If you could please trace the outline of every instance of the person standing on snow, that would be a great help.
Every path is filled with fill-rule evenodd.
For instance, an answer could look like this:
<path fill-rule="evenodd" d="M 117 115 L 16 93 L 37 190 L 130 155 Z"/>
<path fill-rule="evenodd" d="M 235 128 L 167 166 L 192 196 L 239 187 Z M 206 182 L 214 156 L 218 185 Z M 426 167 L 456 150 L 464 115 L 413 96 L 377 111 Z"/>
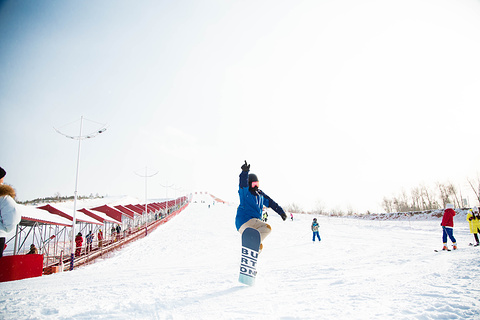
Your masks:
<path fill-rule="evenodd" d="M 313 233 L 313 237 L 312 241 L 315 242 L 315 237 L 317 237 L 319 242 L 321 239 L 319 233 L 319 225 L 317 221 L 317 218 L 314 218 L 311 227 L 311 229 Z"/>
<path fill-rule="evenodd" d="M 250 165 L 245 162 L 241 167 L 242 171 L 239 177 L 239 191 L 240 203 L 238 207 L 235 222 L 236 228 L 241 235 L 246 228 L 252 228 L 259 231 L 261 240 L 260 249 L 261 251 L 263 247 L 262 241 L 271 233 L 271 226 L 268 224 L 262 221 L 262 211 L 264 206 L 271 208 L 281 216 L 284 221 L 286 220 L 287 216 L 282 208 L 261 190 L 259 188 L 259 182 L 257 177 L 255 174 L 249 173 L 250 169 Z"/>
<path fill-rule="evenodd" d="M 11 232 L 15 230 L 16 226 L 20 223 L 21 219 L 21 215 L 17 209 L 16 203 L 14 199 L 16 195 L 14 189 L 9 185 L 3 184 L 6 173 L 4 169 L 0 167 L 0 258 L 3 257 L 3 252 L 6 246 L 5 244 L 7 235 Z"/>
<path fill-rule="evenodd" d="M 453 229 L 454 225 L 453 218 L 456 214 L 456 213 L 453 208 L 453 204 L 447 204 L 444 213 L 441 224 L 443 231 L 443 249 L 441 250 L 448 250 L 447 243 L 447 236 L 452 241 L 453 245 L 453 249 L 455 250 L 457 249 L 457 245 L 455 237 L 453 235 Z"/>
<path fill-rule="evenodd" d="M 469 223 L 470 231 L 470 233 L 473 233 L 476 243 L 471 244 L 478 247 L 479 245 L 479 239 L 478 234 L 480 231 L 480 216 L 479 211 L 477 207 L 473 207 L 475 208 L 471 209 L 466 218 Z"/>

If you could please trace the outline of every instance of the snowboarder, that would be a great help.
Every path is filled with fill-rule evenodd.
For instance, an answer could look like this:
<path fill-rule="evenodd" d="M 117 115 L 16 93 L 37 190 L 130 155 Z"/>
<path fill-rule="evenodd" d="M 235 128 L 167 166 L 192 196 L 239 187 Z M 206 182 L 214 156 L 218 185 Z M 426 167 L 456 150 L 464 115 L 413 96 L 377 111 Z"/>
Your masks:
<path fill-rule="evenodd" d="M 473 207 L 475 208 L 471 209 L 466 218 L 469 223 L 470 231 L 470 233 L 473 233 L 474 237 L 476 243 L 471 244 L 478 247 L 479 245 L 479 239 L 478 234 L 480 231 L 480 216 L 479 212 L 478 207 Z"/>
<path fill-rule="evenodd" d="M 452 241 L 453 245 L 453 249 L 455 250 L 457 249 L 457 245 L 455 237 L 453 235 L 453 231 L 454 223 L 453 218 L 456 214 L 456 213 L 453 208 L 453 204 L 447 204 L 444 213 L 441 224 L 443 231 L 443 237 L 442 235 L 443 243 L 443 249 L 441 250 L 448 250 L 447 243 L 447 236 Z"/>
<path fill-rule="evenodd" d="M 313 233 L 313 237 L 312 241 L 315 242 L 315 237 L 317 237 L 319 242 L 321 239 L 319 233 L 319 225 L 317 221 L 317 218 L 314 218 L 311 227 L 311 229 Z"/>
<path fill-rule="evenodd" d="M 246 228 L 252 228 L 259 231 L 261 240 L 260 247 L 260 251 L 262 250 L 263 246 L 262 242 L 271 231 L 271 226 L 268 224 L 262 221 L 262 211 L 264 206 L 271 208 L 281 216 L 284 221 L 286 220 L 287 216 L 281 206 L 280 206 L 261 190 L 259 188 L 259 181 L 256 175 L 252 173 L 249 173 L 251 165 L 246 162 L 241 167 L 242 171 L 239 177 L 239 193 L 240 203 L 237 209 L 235 224 L 237 229 L 241 235 Z"/>
<path fill-rule="evenodd" d="M 291 220 L 293 221 L 293 213 L 290 213 Z"/>

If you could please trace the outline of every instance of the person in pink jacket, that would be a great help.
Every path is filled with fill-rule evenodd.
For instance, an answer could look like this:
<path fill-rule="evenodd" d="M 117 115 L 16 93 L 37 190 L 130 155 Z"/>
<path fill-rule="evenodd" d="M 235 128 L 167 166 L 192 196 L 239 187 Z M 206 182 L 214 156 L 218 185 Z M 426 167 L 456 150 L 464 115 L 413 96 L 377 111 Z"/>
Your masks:
<path fill-rule="evenodd" d="M 448 250 L 447 243 L 447 236 L 452 241 L 453 245 L 453 249 L 455 250 L 457 249 L 457 245 L 455 237 L 453 235 L 453 231 L 454 223 L 453 218 L 456 214 L 456 213 L 453 208 L 453 204 L 447 204 L 444 213 L 441 224 L 443 231 L 443 250 Z"/>

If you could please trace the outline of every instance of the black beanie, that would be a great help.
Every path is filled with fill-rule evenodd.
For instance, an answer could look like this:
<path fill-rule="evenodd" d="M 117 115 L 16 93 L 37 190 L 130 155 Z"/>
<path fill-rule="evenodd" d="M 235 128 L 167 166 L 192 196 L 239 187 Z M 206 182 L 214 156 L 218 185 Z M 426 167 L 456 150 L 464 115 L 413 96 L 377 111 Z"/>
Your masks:
<path fill-rule="evenodd" d="M 6 173 L 6 171 L 4 169 L 0 167 L 0 179 L 4 177 L 5 177 Z"/>

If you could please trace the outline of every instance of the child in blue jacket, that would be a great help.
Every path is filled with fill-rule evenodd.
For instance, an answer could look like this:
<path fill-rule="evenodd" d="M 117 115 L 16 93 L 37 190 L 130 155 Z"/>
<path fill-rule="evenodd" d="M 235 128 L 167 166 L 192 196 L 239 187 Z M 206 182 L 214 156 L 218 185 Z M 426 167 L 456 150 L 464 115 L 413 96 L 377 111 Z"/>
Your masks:
<path fill-rule="evenodd" d="M 314 218 L 311 227 L 311 229 L 313 233 L 313 237 L 312 241 L 315 242 L 315 238 L 317 237 L 319 242 L 321 239 L 319 233 L 319 225 L 317 221 L 317 218 Z"/>
<path fill-rule="evenodd" d="M 284 221 L 285 221 L 287 217 L 283 209 L 274 201 L 262 191 L 258 188 L 259 184 L 258 177 L 254 174 L 249 174 L 250 166 L 246 161 L 242 166 L 242 171 L 239 177 L 239 191 L 240 203 L 237 210 L 237 213 L 235 222 L 237 230 L 242 234 L 245 229 L 249 227 L 259 231 L 262 242 L 271 231 L 271 226 L 268 224 L 262 221 L 262 210 L 264 206 L 271 208 L 281 216 Z M 260 250 L 264 247 L 260 244 Z"/>

